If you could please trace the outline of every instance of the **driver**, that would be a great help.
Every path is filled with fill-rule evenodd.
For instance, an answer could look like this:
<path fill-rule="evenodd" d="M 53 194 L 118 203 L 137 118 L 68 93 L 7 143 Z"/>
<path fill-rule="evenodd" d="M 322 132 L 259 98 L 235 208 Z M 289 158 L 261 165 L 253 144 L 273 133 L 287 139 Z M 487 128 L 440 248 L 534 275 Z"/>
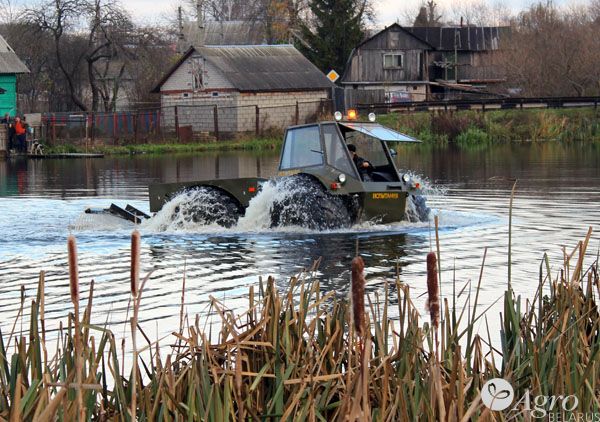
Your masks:
<path fill-rule="evenodd" d="M 356 152 L 356 146 L 352 144 L 348 144 L 347 147 L 351 153 L 353 161 L 360 174 L 361 178 L 365 181 L 371 180 L 369 173 L 373 171 L 373 167 L 371 163 L 365 159 L 359 156 Z"/>

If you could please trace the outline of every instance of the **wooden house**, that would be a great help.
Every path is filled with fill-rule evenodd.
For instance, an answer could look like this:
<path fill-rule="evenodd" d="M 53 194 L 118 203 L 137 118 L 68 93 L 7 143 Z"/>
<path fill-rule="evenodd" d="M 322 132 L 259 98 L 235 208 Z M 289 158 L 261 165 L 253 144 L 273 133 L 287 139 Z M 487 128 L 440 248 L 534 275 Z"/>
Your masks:
<path fill-rule="evenodd" d="M 0 36 L 0 116 L 4 116 L 7 112 L 13 117 L 17 111 L 17 74 L 29 73 L 27 66 L 23 63 L 1 35 Z"/>
<path fill-rule="evenodd" d="M 494 53 L 498 50 L 500 39 L 508 29 L 500 27 L 403 27 L 398 24 L 393 24 L 364 41 L 352 51 L 341 83 L 346 89 L 346 103 L 421 101 L 448 98 L 458 93 L 484 91 L 491 85 L 504 80 L 501 69 L 494 65 Z"/>

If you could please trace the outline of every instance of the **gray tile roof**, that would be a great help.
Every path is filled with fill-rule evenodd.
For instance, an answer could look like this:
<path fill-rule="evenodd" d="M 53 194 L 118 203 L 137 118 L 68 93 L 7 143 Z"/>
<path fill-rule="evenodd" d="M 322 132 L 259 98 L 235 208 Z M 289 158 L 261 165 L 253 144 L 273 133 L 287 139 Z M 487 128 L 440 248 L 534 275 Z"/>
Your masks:
<path fill-rule="evenodd" d="M 210 46 L 190 48 L 157 85 L 152 92 L 159 92 L 160 88 L 178 67 L 196 52 L 219 69 L 227 79 L 237 90 L 245 92 L 270 91 L 307 91 L 328 89 L 334 86 L 321 71 L 306 58 L 292 45 L 248 45 L 244 46 Z"/>
<path fill-rule="evenodd" d="M 241 91 L 271 91 L 294 90 L 311 90 L 331 88 L 332 85 L 325 75 L 294 47 L 290 45 L 263 45 L 259 46 L 242 46 L 200 47 L 196 49 L 199 53 L 218 68 L 235 87 Z"/>
<path fill-rule="evenodd" d="M 26 66 L 18 57 L 2 36 L 0 34 L 0 74 L 27 73 L 29 73 L 29 69 Z"/>

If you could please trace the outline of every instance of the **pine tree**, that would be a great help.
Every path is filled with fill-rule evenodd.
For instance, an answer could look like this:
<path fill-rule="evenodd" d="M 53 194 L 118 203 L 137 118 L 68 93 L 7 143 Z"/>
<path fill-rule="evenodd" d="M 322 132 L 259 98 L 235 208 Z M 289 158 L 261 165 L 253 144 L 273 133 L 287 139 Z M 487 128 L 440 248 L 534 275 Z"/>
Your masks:
<path fill-rule="evenodd" d="M 363 23 L 366 1 L 362 0 L 310 0 L 310 9 L 312 13 L 314 28 L 312 29 L 306 24 L 301 25 L 303 42 L 297 46 L 308 59 L 324 72 L 334 69 L 341 75 L 351 52 L 364 38 Z"/>

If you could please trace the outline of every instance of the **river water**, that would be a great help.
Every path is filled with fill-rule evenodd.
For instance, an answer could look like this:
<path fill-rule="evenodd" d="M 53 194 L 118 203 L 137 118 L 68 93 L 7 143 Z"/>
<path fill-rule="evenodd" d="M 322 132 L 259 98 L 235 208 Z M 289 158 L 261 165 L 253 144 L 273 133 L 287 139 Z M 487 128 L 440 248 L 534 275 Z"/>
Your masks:
<path fill-rule="evenodd" d="M 46 271 L 46 318 L 51 329 L 70 309 L 65 238 L 71 233 L 77 235 L 82 297 L 95 279 L 94 319 L 97 324 L 108 323 L 115 331 L 123 328 L 129 297 L 129 245 L 132 226 L 116 219 L 81 214 L 86 207 L 108 207 L 112 202 L 122 205 L 128 203 L 147 211 L 148 183 L 253 176 L 269 177 L 275 173 L 278 160 L 276 152 L 159 156 L 139 156 L 82 160 L 0 160 L 0 327 L 4 335 L 10 331 L 20 305 L 21 285 L 24 289 L 27 303 L 35 296 L 39 271 Z M 469 281 L 478 282 L 485 247 L 488 249 L 480 299 L 483 308 L 491 304 L 490 319 L 495 320 L 502 307 L 496 301 L 503 294 L 507 281 L 508 208 L 511 187 L 517 181 L 513 215 L 513 286 L 517 294 L 532 298 L 537 286 L 540 261 L 544 252 L 550 255 L 552 269 L 556 272 L 562 263 L 562 246 L 573 248 L 585 235 L 590 225 L 598 228 L 600 220 L 600 146 L 591 144 L 526 143 L 471 149 L 412 147 L 399 151 L 398 165 L 429 181 L 428 203 L 439 217 L 442 266 L 442 296 L 450 295 L 455 280 L 457 292 Z M 148 332 L 167 334 L 178 327 L 182 279 L 186 276 L 185 307 L 189 316 L 206 313 L 211 296 L 224 300 L 228 307 L 242 309 L 249 286 L 258 284 L 258 277 L 273 275 L 282 289 L 290 277 L 311 266 L 316 259 L 323 258 L 315 276 L 321 280 L 323 289 L 344 295 L 348 292 L 350 263 L 357 247 L 366 261 L 368 292 L 380 291 L 399 274 L 400 279 L 411 286 L 417 306 L 424 315 L 426 255 L 435 244 L 432 224 L 363 225 L 346 230 L 322 233 L 295 229 L 270 230 L 257 215 L 254 223 L 227 230 L 216 227 L 189 227 L 183 231 L 158 231 L 150 225 L 142 225 L 142 276 L 151 273 L 145 289 L 140 316 Z M 590 259 L 597 253 L 600 237 L 594 234 L 590 243 Z"/>

